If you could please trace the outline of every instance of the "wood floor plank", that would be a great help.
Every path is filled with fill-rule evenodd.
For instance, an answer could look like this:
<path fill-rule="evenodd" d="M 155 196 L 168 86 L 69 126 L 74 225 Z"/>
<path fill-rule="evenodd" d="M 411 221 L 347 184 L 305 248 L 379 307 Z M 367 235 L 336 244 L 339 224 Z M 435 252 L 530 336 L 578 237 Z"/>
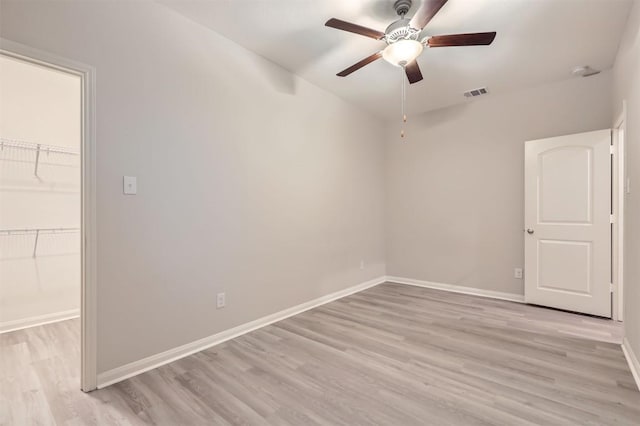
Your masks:
<path fill-rule="evenodd" d="M 79 320 L 71 320 L 0 335 L 0 425 L 43 424 L 72 425 L 502 425 L 640 425 L 640 395 L 620 347 L 623 331 L 619 322 L 522 304 L 390 283 L 386 283 L 300 314 L 90 394 L 79 391 Z"/>

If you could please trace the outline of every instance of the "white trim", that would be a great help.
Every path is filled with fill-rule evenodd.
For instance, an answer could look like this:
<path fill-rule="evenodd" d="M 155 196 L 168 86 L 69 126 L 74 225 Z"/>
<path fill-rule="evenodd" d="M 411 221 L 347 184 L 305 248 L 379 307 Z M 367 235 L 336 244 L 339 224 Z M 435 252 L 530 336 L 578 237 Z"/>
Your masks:
<path fill-rule="evenodd" d="M 76 75 L 82 78 L 82 140 L 81 149 L 82 155 L 81 210 L 81 266 L 82 270 L 81 279 L 81 389 L 86 392 L 96 389 L 97 377 L 97 282 L 96 267 L 97 263 L 96 252 L 97 247 L 96 236 L 96 153 L 95 76 L 96 72 L 94 67 L 30 47 L 4 38 L 0 38 L 0 53 L 25 61 Z"/>
<path fill-rule="evenodd" d="M 80 309 L 73 309 L 64 311 L 15 320 L 8 321 L 0 323 L 0 334 L 6 333 L 23 329 L 47 324 L 71 319 L 79 317 L 80 313 Z"/>
<path fill-rule="evenodd" d="M 627 111 L 626 101 L 623 100 L 621 113 L 616 120 L 613 129 L 613 136 L 612 140 L 614 149 L 612 190 L 613 190 L 613 205 L 615 220 L 613 228 L 612 243 L 612 265 L 613 269 L 612 274 L 614 287 L 613 300 L 613 312 L 612 318 L 618 321 L 623 321 L 624 295 L 624 210 L 626 171 L 625 156 L 626 121 Z M 622 140 L 620 137 L 621 130 L 623 135 Z"/>
<path fill-rule="evenodd" d="M 391 276 L 387 276 L 387 282 L 409 285 L 428 288 L 441 290 L 450 292 L 466 294 L 503 300 L 521 303 L 524 303 L 524 295 L 494 291 L 456 285 L 425 281 L 414 279 Z"/>
<path fill-rule="evenodd" d="M 383 276 L 315 299 L 218 333 L 168 350 L 148 357 L 98 374 L 97 387 L 102 388 L 198 352 L 276 322 L 298 314 L 316 307 L 387 282 L 435 289 L 521 303 L 524 303 L 524 295 L 485 290 L 474 288 L 389 276 Z"/>
<path fill-rule="evenodd" d="M 372 280 L 323 296 L 301 304 L 215 334 L 168 350 L 163 352 L 98 374 L 98 388 L 102 388 L 190 355 L 276 322 L 298 314 L 316 307 L 381 284 L 385 282 L 386 277 L 382 276 Z"/>
<path fill-rule="evenodd" d="M 640 363 L 636 355 L 633 351 L 627 338 L 625 337 L 621 346 L 626 359 L 635 381 L 637 387 L 640 391 Z"/>

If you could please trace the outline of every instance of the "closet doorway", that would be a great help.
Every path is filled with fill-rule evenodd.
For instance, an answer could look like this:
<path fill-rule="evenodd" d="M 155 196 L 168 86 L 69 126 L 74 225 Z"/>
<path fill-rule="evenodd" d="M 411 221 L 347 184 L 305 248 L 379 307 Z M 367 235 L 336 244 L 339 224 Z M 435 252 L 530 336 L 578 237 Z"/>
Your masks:
<path fill-rule="evenodd" d="M 17 387 L 25 372 L 46 361 L 51 374 L 62 379 L 57 384 L 71 391 L 81 389 L 87 391 L 95 389 L 95 285 L 93 256 L 94 250 L 93 189 L 93 69 L 0 38 L 0 355 L 16 374 L 15 381 Z"/>

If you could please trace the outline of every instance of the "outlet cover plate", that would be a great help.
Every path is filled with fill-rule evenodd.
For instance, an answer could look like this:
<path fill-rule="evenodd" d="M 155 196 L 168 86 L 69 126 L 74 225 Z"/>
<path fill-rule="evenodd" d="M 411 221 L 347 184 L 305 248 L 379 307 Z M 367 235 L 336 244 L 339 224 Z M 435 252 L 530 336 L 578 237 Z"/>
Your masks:
<path fill-rule="evenodd" d="M 225 293 L 218 293 L 217 296 L 216 304 L 217 308 L 224 308 L 226 305 L 226 297 Z"/>
<path fill-rule="evenodd" d="M 515 268 L 514 271 L 514 278 L 521 279 L 523 278 L 523 269 L 521 268 Z"/>

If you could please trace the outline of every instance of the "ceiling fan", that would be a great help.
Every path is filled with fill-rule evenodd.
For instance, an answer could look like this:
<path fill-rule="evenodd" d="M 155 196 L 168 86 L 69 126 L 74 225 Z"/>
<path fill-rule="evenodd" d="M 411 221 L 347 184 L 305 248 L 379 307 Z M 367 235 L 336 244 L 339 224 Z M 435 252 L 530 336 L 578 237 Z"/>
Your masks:
<path fill-rule="evenodd" d="M 447 2 L 447 0 L 422 0 L 420 7 L 411 19 L 405 17 L 412 5 L 412 0 L 396 0 L 393 7 L 400 18 L 388 26 L 384 32 L 368 28 L 334 18 L 328 20 L 325 24 L 326 26 L 387 42 L 386 48 L 367 57 L 337 74 L 337 76 L 344 77 L 365 66 L 381 57 L 393 65 L 403 67 L 408 79 L 411 84 L 421 81 L 423 77 L 416 59 L 422 52 L 424 46 L 433 47 L 489 45 L 495 40 L 496 32 L 471 33 L 463 34 L 441 35 L 420 38 L 423 29 Z"/>

